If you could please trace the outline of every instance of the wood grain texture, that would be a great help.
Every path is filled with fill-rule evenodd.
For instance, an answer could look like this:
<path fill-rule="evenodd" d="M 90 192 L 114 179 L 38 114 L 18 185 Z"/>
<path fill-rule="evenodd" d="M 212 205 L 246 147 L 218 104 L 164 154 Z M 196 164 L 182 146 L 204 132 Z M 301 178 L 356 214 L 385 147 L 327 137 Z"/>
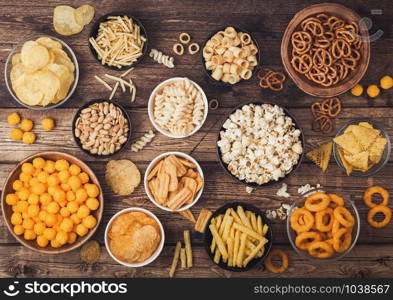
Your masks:
<path fill-rule="evenodd" d="M 91 54 L 87 44 L 91 23 L 78 35 L 63 38 L 54 32 L 51 24 L 53 9 L 56 5 L 69 4 L 75 6 L 90 3 L 97 9 L 95 19 L 109 12 L 126 9 L 141 20 L 148 31 L 150 46 L 172 56 L 172 46 L 181 31 L 189 32 L 194 40 L 202 44 L 210 32 L 219 27 L 229 24 L 245 28 L 254 34 L 261 48 L 261 63 L 276 70 L 283 70 L 280 54 L 281 39 L 286 26 L 296 12 L 319 1 L 308 0 L 252 1 L 195 1 L 143 0 L 71 1 L 0 1 L 0 63 L 3 68 L 9 52 L 19 41 L 29 36 L 44 33 L 59 37 L 71 46 L 78 58 L 80 69 L 80 79 L 75 94 L 61 107 L 45 112 L 25 110 L 15 102 L 7 91 L 4 79 L 0 80 L 0 187 L 14 166 L 27 156 L 42 151 L 62 151 L 76 156 L 88 164 L 96 174 L 103 188 L 105 203 L 103 219 L 93 238 L 99 240 L 103 248 L 102 258 L 98 264 L 91 266 L 81 264 L 78 250 L 62 255 L 48 256 L 31 251 L 18 244 L 8 231 L 2 217 L 0 221 L 0 277 L 166 277 L 175 243 L 182 238 L 182 229 L 192 229 L 192 224 L 177 213 L 168 213 L 158 209 L 149 201 L 141 184 L 130 197 L 115 196 L 104 181 L 104 169 L 107 159 L 95 159 L 84 154 L 73 141 L 70 124 L 78 107 L 92 99 L 109 97 L 108 91 L 94 79 L 94 75 L 118 74 L 99 65 Z M 202 86 L 209 99 L 216 98 L 220 100 L 220 109 L 210 112 L 202 129 L 190 138 L 177 140 L 158 135 L 142 152 L 134 153 L 129 149 L 115 156 L 114 159 L 124 158 L 133 160 L 143 173 L 149 162 L 161 152 L 177 150 L 190 154 L 199 161 L 204 171 L 206 182 L 202 197 L 192 210 L 196 216 L 202 208 L 215 209 L 228 202 L 245 201 L 255 205 L 262 210 L 279 207 L 282 202 L 290 203 L 298 198 L 297 189 L 302 185 L 320 183 L 330 191 L 339 193 L 355 202 L 361 217 L 361 230 L 358 243 L 352 252 L 341 261 L 327 264 L 312 264 L 298 256 L 290 247 L 286 234 L 285 222 L 273 221 L 273 246 L 288 250 L 291 267 L 279 277 L 393 277 L 393 225 L 377 230 L 369 226 L 365 220 L 367 209 L 362 201 L 362 193 L 366 187 L 376 184 L 384 186 L 393 192 L 393 165 L 392 156 L 386 167 L 374 176 L 367 178 L 346 177 L 332 159 L 325 175 L 306 159 L 296 173 L 285 180 L 293 197 L 286 199 L 275 196 L 279 185 L 270 186 L 247 194 L 244 187 L 227 176 L 217 162 L 215 141 L 221 123 L 231 108 L 243 102 L 255 99 L 285 105 L 295 116 L 304 130 L 307 150 L 331 138 L 334 134 L 323 136 L 311 130 L 311 115 L 309 106 L 318 99 L 301 92 L 291 80 L 287 80 L 285 89 L 278 94 L 258 88 L 256 78 L 232 88 L 223 88 L 210 84 L 203 71 L 200 55 L 175 56 L 176 69 L 168 69 L 147 57 L 131 74 L 137 88 L 137 100 L 131 104 L 129 95 L 117 93 L 114 99 L 126 107 L 131 116 L 133 126 L 132 139 L 136 140 L 152 127 L 147 114 L 147 104 L 150 93 L 159 82 L 174 76 L 188 76 Z M 162 255 L 151 265 L 136 270 L 118 265 L 110 258 L 103 245 L 103 234 L 109 218 L 118 211 L 129 206 L 140 206 L 150 210 L 160 218 L 166 230 L 166 243 Z M 373 24 L 370 34 L 383 30 L 383 36 L 371 44 L 371 58 L 368 70 L 361 82 L 364 86 L 377 83 L 380 77 L 392 71 L 393 38 L 391 16 L 393 9 L 393 1 L 342 1 L 336 1 L 343 4 L 365 17 L 371 17 Z M 336 130 L 354 118 L 371 118 L 393 136 L 393 99 L 391 91 L 385 91 L 375 100 L 353 96 L 349 93 L 342 95 L 343 111 L 335 120 Z M 176 277 L 270 277 L 274 275 L 259 268 L 243 273 L 231 273 L 220 269 L 211 263 L 203 247 L 203 235 L 192 232 L 195 260 L 195 268 L 176 273 Z M 36 124 L 37 143 L 28 146 L 9 140 L 10 129 L 5 116 L 14 111 L 19 112 L 23 118 L 31 118 Z M 38 123 L 44 116 L 55 118 L 57 126 L 52 132 L 43 132 Z M 371 9 L 382 9 L 382 15 L 370 15 Z"/>

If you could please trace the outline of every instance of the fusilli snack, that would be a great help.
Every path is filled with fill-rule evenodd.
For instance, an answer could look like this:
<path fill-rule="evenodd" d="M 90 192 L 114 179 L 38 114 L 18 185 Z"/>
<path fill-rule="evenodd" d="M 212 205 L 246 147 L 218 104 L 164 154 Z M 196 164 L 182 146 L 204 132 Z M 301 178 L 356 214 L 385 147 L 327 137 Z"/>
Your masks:
<path fill-rule="evenodd" d="M 203 55 L 205 62 L 205 66 L 207 70 L 211 71 L 211 77 L 218 81 L 222 81 L 227 83 L 234 84 L 238 82 L 242 79 L 247 80 L 251 78 L 253 69 L 257 66 L 258 62 L 257 55 L 259 50 L 248 33 L 238 32 L 232 27 L 227 27 L 224 31 L 220 31 L 212 36 L 203 49 Z"/>
<path fill-rule="evenodd" d="M 150 131 L 145 134 L 139 139 L 131 145 L 131 151 L 136 152 L 137 152 L 143 149 L 146 145 L 152 141 L 155 136 L 155 134 L 152 130 L 148 130 Z"/>
<path fill-rule="evenodd" d="M 193 82 L 187 78 L 183 78 L 176 81 L 167 83 L 158 90 L 154 96 L 153 114 L 155 123 L 160 129 L 169 134 L 179 137 L 185 137 L 189 135 L 197 128 L 201 125 L 204 119 L 206 109 L 202 94 Z"/>
<path fill-rule="evenodd" d="M 151 49 L 149 56 L 151 57 L 157 62 L 169 68 L 174 68 L 174 58 L 167 55 L 165 55 L 160 51 L 156 49 Z"/>

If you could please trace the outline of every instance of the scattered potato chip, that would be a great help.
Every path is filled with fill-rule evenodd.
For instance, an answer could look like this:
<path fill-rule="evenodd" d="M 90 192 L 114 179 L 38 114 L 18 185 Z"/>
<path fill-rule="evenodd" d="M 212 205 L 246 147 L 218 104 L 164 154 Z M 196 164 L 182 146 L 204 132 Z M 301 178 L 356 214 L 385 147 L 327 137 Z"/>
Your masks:
<path fill-rule="evenodd" d="M 58 6 L 54 9 L 53 22 L 54 28 L 57 33 L 67 36 L 79 33 L 83 30 L 83 26 L 76 22 L 75 9 L 69 6 L 60 5 L 62 6 Z"/>
<path fill-rule="evenodd" d="M 90 5 L 82 5 L 74 11 L 76 22 L 81 25 L 84 26 L 88 24 L 92 21 L 95 12 L 93 7 Z"/>
<path fill-rule="evenodd" d="M 132 193 L 136 187 L 140 184 L 141 178 L 140 172 L 135 164 L 129 160 L 111 160 L 106 164 L 105 178 L 107 183 L 117 195 L 128 195 Z"/>
<path fill-rule="evenodd" d="M 41 37 L 36 40 L 37 43 L 47 48 L 53 48 L 62 49 L 62 47 L 61 43 L 52 39 L 48 37 Z"/>

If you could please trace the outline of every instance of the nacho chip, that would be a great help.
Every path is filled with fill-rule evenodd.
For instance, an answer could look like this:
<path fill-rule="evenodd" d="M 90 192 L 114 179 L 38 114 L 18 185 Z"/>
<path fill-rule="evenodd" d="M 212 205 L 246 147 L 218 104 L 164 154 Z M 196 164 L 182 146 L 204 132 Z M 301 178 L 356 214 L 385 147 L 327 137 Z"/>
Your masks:
<path fill-rule="evenodd" d="M 325 172 L 327 170 L 330 159 L 332 152 L 332 145 L 333 145 L 332 141 L 329 142 L 324 144 L 306 153 L 306 157 L 316 164 L 319 167 Z"/>
<path fill-rule="evenodd" d="M 361 126 L 354 126 L 352 129 L 352 133 L 360 144 L 364 150 L 367 150 L 374 141 L 378 135 L 378 132 L 377 132 L 373 129 Z"/>
<path fill-rule="evenodd" d="M 362 152 L 363 150 L 361 145 L 356 138 L 352 132 L 335 137 L 333 140 L 336 143 L 346 151 L 353 155 Z"/>
<path fill-rule="evenodd" d="M 140 172 L 135 164 L 129 160 L 112 160 L 107 163 L 105 173 L 105 178 L 107 183 L 116 194 L 121 195 L 128 195 L 132 193 L 136 187 L 140 184 L 141 178 Z"/>
<path fill-rule="evenodd" d="M 372 163 L 376 164 L 380 162 L 381 158 L 386 146 L 387 142 L 386 138 L 384 137 L 378 136 L 375 141 L 371 146 L 369 149 L 369 158 Z"/>
<path fill-rule="evenodd" d="M 368 153 L 367 151 L 363 151 L 354 155 L 344 155 L 344 157 L 348 162 L 350 164 L 355 168 L 353 169 L 361 170 L 359 171 L 366 172 L 368 169 Z"/>
<path fill-rule="evenodd" d="M 348 177 L 351 173 L 352 173 L 353 169 L 352 165 L 345 159 L 345 154 L 344 150 L 340 147 L 337 148 L 339 156 L 342 164 L 346 170 L 346 173 Z"/>

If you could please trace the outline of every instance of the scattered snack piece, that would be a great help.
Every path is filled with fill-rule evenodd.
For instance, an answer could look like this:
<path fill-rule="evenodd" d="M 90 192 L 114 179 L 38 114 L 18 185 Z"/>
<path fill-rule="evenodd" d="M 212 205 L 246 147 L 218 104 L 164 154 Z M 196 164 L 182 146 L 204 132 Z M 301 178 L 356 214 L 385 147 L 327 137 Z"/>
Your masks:
<path fill-rule="evenodd" d="M 249 183 L 255 183 L 261 185 L 270 181 L 276 181 L 290 173 L 293 168 L 298 162 L 303 149 L 300 130 L 296 128 L 293 120 L 280 106 L 269 104 L 246 104 L 237 110 L 226 120 L 220 133 L 220 137 L 217 144 L 221 153 L 222 160 L 226 164 L 229 171 L 236 177 Z"/>
<path fill-rule="evenodd" d="M 363 198 L 364 202 L 367 206 L 371 208 L 376 206 L 378 205 L 382 205 L 387 206 L 389 201 L 389 196 L 390 196 L 387 190 L 380 186 L 374 186 L 367 188 L 364 193 Z M 382 202 L 379 204 L 374 203 L 372 199 L 372 198 L 374 194 L 379 194 L 382 198 Z"/>
<path fill-rule="evenodd" d="M 352 231 L 356 221 L 351 212 L 345 207 L 345 203 L 343 198 L 335 194 L 327 194 L 321 190 L 308 196 L 305 201 L 304 206 L 292 211 L 290 218 L 290 225 L 297 235 L 295 241 L 296 246 L 300 249 L 308 252 L 312 256 L 316 258 L 324 259 L 332 257 L 337 253 L 341 253 L 347 250 L 352 245 Z"/>
<path fill-rule="evenodd" d="M 20 127 L 23 131 L 27 132 L 32 130 L 34 126 L 34 125 L 33 121 L 32 121 L 28 119 L 23 119 L 20 125 Z"/>
<path fill-rule="evenodd" d="M 192 81 L 186 78 L 176 81 L 167 83 L 160 88 L 153 97 L 154 98 L 153 111 L 153 118 L 156 125 L 169 134 L 181 137 L 185 137 L 189 135 L 202 124 L 207 110 L 202 93 L 198 87 Z"/>
<path fill-rule="evenodd" d="M 98 242 L 94 240 L 89 240 L 91 241 L 86 242 L 81 248 L 80 254 L 81 260 L 88 264 L 93 264 L 99 261 L 101 253 L 101 248 Z"/>
<path fill-rule="evenodd" d="M 286 79 L 286 77 L 284 73 L 274 71 L 266 67 L 261 67 L 257 74 L 257 77 L 259 81 L 259 86 L 264 89 L 268 88 L 274 91 L 282 91 L 284 88 L 284 83 Z"/>
<path fill-rule="evenodd" d="M 105 178 L 107 183 L 116 194 L 121 196 L 130 195 L 139 184 L 141 180 L 141 176 L 140 172 L 135 164 L 129 160 L 111 160 L 106 164 L 105 174 Z"/>
<path fill-rule="evenodd" d="M 236 211 L 232 208 L 228 208 L 224 214 L 221 214 L 211 219 L 209 227 L 212 237 L 211 245 L 210 249 L 212 254 L 214 254 L 214 261 L 217 265 L 221 260 L 229 267 L 245 268 L 252 260 L 263 255 L 265 248 L 265 244 L 269 242 L 266 236 L 268 229 L 268 225 L 262 223 L 262 217 L 251 211 L 244 210 L 242 206 L 237 206 Z"/>
<path fill-rule="evenodd" d="M 382 136 L 380 130 L 376 129 L 368 122 L 359 122 L 361 123 L 351 125 L 346 128 L 343 134 L 333 139 L 333 141 L 337 144 L 339 157 L 349 176 L 353 170 L 366 172 L 381 160 L 387 142 L 386 138 Z"/>
<path fill-rule="evenodd" d="M 171 266 L 169 272 L 169 277 L 172 278 L 174 276 L 178 263 L 180 255 L 181 247 L 181 243 L 179 240 L 176 244 L 175 250 Z"/>
<path fill-rule="evenodd" d="M 388 207 L 390 194 L 387 190 L 380 186 L 373 186 L 366 189 L 364 193 L 363 198 L 364 202 L 370 209 L 367 216 L 367 220 L 370 225 L 376 228 L 381 228 L 387 226 L 390 222 L 392 215 L 392 210 Z M 378 194 L 382 197 L 382 201 L 378 204 L 374 203 L 372 198 L 374 194 Z M 374 219 L 377 214 L 384 214 L 384 218 L 381 220 L 379 219 L 378 221 Z"/>
<path fill-rule="evenodd" d="M 14 126 L 18 124 L 19 124 L 19 123 L 21 119 L 18 113 L 14 112 L 10 114 L 7 117 L 7 121 L 10 126 Z"/>
<path fill-rule="evenodd" d="M 277 189 L 276 195 L 280 197 L 289 198 L 290 196 L 290 195 L 287 191 L 288 187 L 286 183 L 282 183 L 282 185 L 279 189 L 278 191 Z"/>
<path fill-rule="evenodd" d="M 41 37 L 35 40 L 30 40 L 24 43 L 20 53 L 15 54 L 21 58 L 13 60 L 10 76 L 13 91 L 20 101 L 29 106 L 46 106 L 57 103 L 66 97 L 74 81 L 74 75 L 75 67 L 69 56 L 62 48 L 62 44 L 56 40 L 46 37 Z"/>
<path fill-rule="evenodd" d="M 74 7 L 62 5 L 55 7 L 53 15 L 53 23 L 55 31 L 59 34 L 67 36 L 80 33 L 84 29 L 84 25 L 77 22 L 76 13 Z"/>
<path fill-rule="evenodd" d="M 183 45 L 179 43 L 175 43 L 173 46 L 173 52 L 178 55 L 180 55 L 180 56 L 184 54 L 184 47 Z"/>
<path fill-rule="evenodd" d="M 180 252 L 181 268 L 182 269 L 186 269 L 187 267 L 186 249 L 185 248 L 181 248 Z"/>
<path fill-rule="evenodd" d="M 354 22 L 349 23 L 344 19 L 338 16 L 330 15 L 324 13 L 309 17 L 302 21 L 299 30 L 294 32 L 291 37 L 291 44 L 292 48 L 291 59 L 291 64 L 295 71 L 299 73 L 309 80 L 320 86 L 327 87 L 334 86 L 346 79 L 352 73 L 358 68 L 363 46 L 363 42 L 360 38 L 359 29 L 359 25 Z"/>
<path fill-rule="evenodd" d="M 189 230 L 185 230 L 183 233 L 184 239 L 186 256 L 187 268 L 191 268 L 193 265 L 192 247 L 191 246 L 190 234 Z"/>
<path fill-rule="evenodd" d="M 195 224 L 195 228 L 194 226 L 195 231 L 202 233 L 204 233 L 206 228 L 206 226 L 212 214 L 212 212 L 206 209 L 202 209 Z"/>
<path fill-rule="evenodd" d="M 184 33 L 180 33 L 179 37 L 179 41 L 184 44 L 188 44 L 191 40 L 191 36 L 187 33 L 183 32 Z"/>
<path fill-rule="evenodd" d="M 138 263 L 143 262 L 152 256 L 159 246 L 161 239 L 161 230 L 159 225 L 154 218 L 141 211 L 133 211 L 129 212 L 126 212 L 116 217 L 112 223 L 108 233 L 109 247 L 113 255 L 120 260 L 129 263 Z"/>
<path fill-rule="evenodd" d="M 280 207 L 274 210 L 266 210 L 266 214 L 267 218 L 274 220 L 275 219 L 278 217 L 281 221 L 286 220 L 287 217 L 291 208 L 291 207 L 289 204 L 283 203 Z"/>
<path fill-rule="evenodd" d="M 109 84 L 99 77 L 100 76 L 95 75 L 94 78 L 99 82 L 105 86 L 106 88 L 112 92 L 112 88 Z"/>
<path fill-rule="evenodd" d="M 298 194 L 301 195 L 305 194 L 311 191 L 311 190 L 315 190 L 317 193 L 318 189 L 322 188 L 322 187 L 319 183 L 314 187 L 309 184 L 306 184 L 302 186 L 301 185 L 298 189 Z"/>
<path fill-rule="evenodd" d="M 363 93 L 363 89 L 362 85 L 358 84 L 354 86 L 351 90 L 352 95 L 357 96 L 361 96 Z"/>
<path fill-rule="evenodd" d="M 387 75 L 383 77 L 380 80 L 380 84 L 381 88 L 386 90 L 392 88 L 393 86 L 393 78 L 391 76 Z"/>
<path fill-rule="evenodd" d="M 23 143 L 28 144 L 33 144 L 35 142 L 36 138 L 36 137 L 35 133 L 31 132 L 24 132 L 22 137 Z"/>
<path fill-rule="evenodd" d="M 90 5 L 83 5 L 75 9 L 74 13 L 75 15 L 75 19 L 77 23 L 83 26 L 85 26 L 87 25 L 93 20 L 95 12 L 94 7 L 93 7 Z"/>
<path fill-rule="evenodd" d="M 15 192 L 7 194 L 5 198 L 7 205 L 12 206 L 13 213 L 11 219 L 14 231 L 18 235 L 23 235 L 26 240 L 35 240 L 38 246 L 44 248 L 48 246 L 59 248 L 67 244 L 72 244 L 76 241 L 78 236 L 84 236 L 97 225 L 97 221 L 92 212 L 97 210 L 100 204 L 97 198 L 100 193 L 99 187 L 92 183 L 87 173 L 83 172 L 80 167 L 63 159 L 53 161 L 38 157 L 31 161 L 22 164 L 19 178 L 11 184 Z M 31 188 L 25 188 L 28 183 Z M 24 134 L 32 134 L 30 131 Z"/>
<path fill-rule="evenodd" d="M 158 162 L 148 175 L 148 188 L 151 193 L 154 200 L 159 204 L 167 207 L 174 211 L 177 211 L 186 205 L 193 203 L 199 192 L 202 188 L 204 184 L 202 176 L 198 171 L 195 164 L 184 158 L 173 155 L 169 155 Z"/>
<path fill-rule="evenodd" d="M 12 129 L 10 134 L 10 138 L 15 141 L 22 140 L 23 136 L 23 132 L 22 130 L 18 128 L 13 128 L 15 129 Z"/>
<path fill-rule="evenodd" d="M 219 103 L 217 99 L 211 99 L 209 102 L 209 109 L 214 110 L 215 110 L 219 107 Z"/>
<path fill-rule="evenodd" d="M 151 49 L 149 56 L 154 60 L 160 64 L 162 64 L 167 67 L 170 68 L 174 68 L 174 58 L 167 55 L 165 55 L 160 51 L 156 49 Z"/>
<path fill-rule="evenodd" d="M 283 273 L 288 267 L 288 256 L 283 250 L 279 249 L 272 249 L 266 257 L 264 261 L 264 266 L 265 264 L 266 269 L 273 273 Z M 281 260 L 281 264 L 278 266 L 274 265 L 272 261 L 273 257 L 274 257 L 276 256 Z"/>
<path fill-rule="evenodd" d="M 195 42 L 191 43 L 188 47 L 188 50 L 189 54 L 193 55 L 199 52 L 200 48 L 199 44 Z"/>
<path fill-rule="evenodd" d="M 141 32 L 141 27 L 135 22 L 127 16 L 109 16 L 106 21 L 100 23 L 98 32 L 96 37 L 90 37 L 89 42 L 95 50 L 99 59 L 103 65 L 113 66 L 120 69 L 123 67 L 130 66 L 138 60 L 142 56 L 146 41 L 146 37 Z"/>
<path fill-rule="evenodd" d="M 128 138 L 130 127 L 127 119 L 120 107 L 109 102 L 96 102 L 83 109 L 75 122 L 75 128 L 74 133 L 76 138 L 79 139 L 83 149 L 95 155 L 110 155 L 120 150 L 122 146 L 126 143 Z M 109 134 L 111 138 L 107 138 Z M 85 129 L 90 128 L 90 130 Z"/>
<path fill-rule="evenodd" d="M 185 210 L 178 213 L 181 215 L 191 222 L 195 224 L 196 222 L 196 220 L 190 209 Z"/>
<path fill-rule="evenodd" d="M 332 152 L 333 141 L 329 141 L 328 143 L 323 144 L 320 146 L 306 153 L 306 157 L 316 164 L 324 172 L 327 170 Z"/>
<path fill-rule="evenodd" d="M 324 99 L 326 100 L 314 102 L 311 107 L 311 111 L 313 115 L 314 119 L 312 123 L 312 130 L 326 134 L 330 133 L 334 130 L 334 125 L 332 119 L 338 116 L 341 111 L 341 102 L 339 98 L 335 97 L 334 98 Z"/>
<path fill-rule="evenodd" d="M 205 61 L 205 68 L 209 71 L 211 71 L 211 77 L 215 80 L 231 84 L 235 84 L 241 80 L 247 80 L 251 78 L 253 70 L 258 64 L 257 53 L 258 55 L 258 50 L 249 33 L 238 32 L 232 27 L 227 27 L 224 31 L 220 31 L 213 35 L 203 48 L 203 57 Z"/>
<path fill-rule="evenodd" d="M 380 88 L 379 90 L 378 86 L 374 85 L 370 85 L 369 87 L 368 85 L 367 91 L 367 95 L 372 98 L 376 98 L 380 93 Z"/>
<path fill-rule="evenodd" d="M 137 152 L 143 149 L 146 145 L 152 141 L 155 136 L 155 133 L 151 130 L 149 130 L 149 132 L 145 134 L 139 139 L 131 145 L 131 151 L 136 152 Z"/>
<path fill-rule="evenodd" d="M 254 191 L 254 188 L 248 186 L 246 187 L 246 191 L 249 195 L 250 194 Z"/>
<path fill-rule="evenodd" d="M 55 126 L 55 123 L 53 119 L 49 118 L 45 118 L 41 120 L 41 125 L 43 130 L 48 131 L 53 130 Z"/>

